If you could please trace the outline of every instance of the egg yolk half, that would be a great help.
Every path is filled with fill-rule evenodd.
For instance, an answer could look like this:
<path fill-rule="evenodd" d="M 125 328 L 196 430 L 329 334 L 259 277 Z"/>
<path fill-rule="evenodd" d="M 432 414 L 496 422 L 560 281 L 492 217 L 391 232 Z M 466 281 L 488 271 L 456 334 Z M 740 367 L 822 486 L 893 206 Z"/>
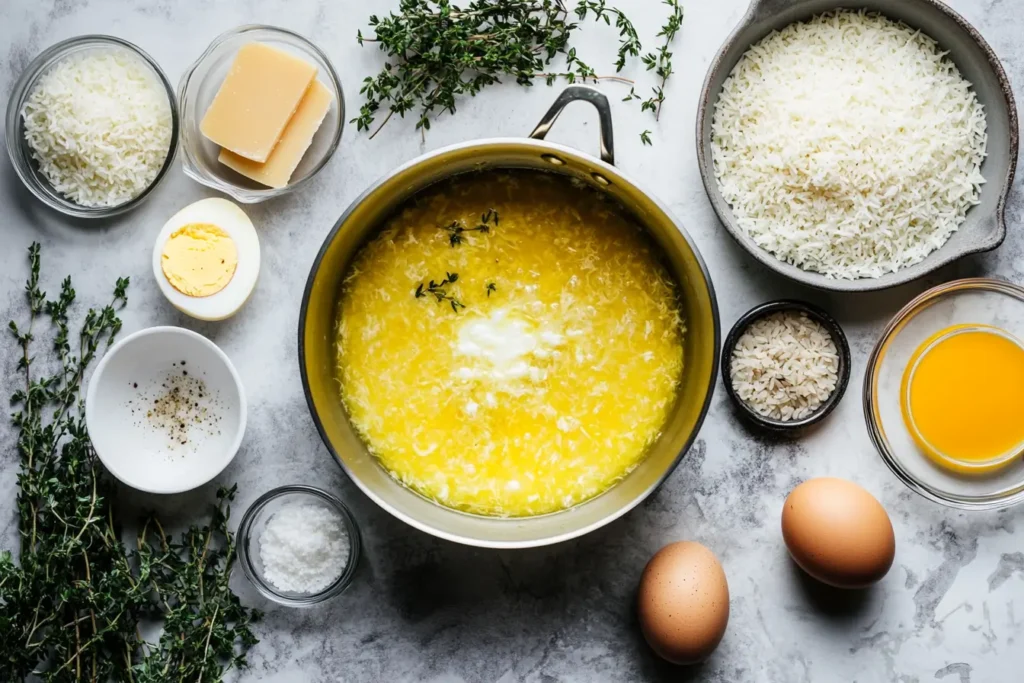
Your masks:
<path fill-rule="evenodd" d="M 184 295 L 195 297 L 211 296 L 224 289 L 232 279 L 238 264 L 237 248 L 233 240 L 223 229 L 211 224 L 188 224 L 174 231 L 163 247 L 161 260 L 163 273 L 173 287 Z"/>
<path fill-rule="evenodd" d="M 978 473 L 991 471 L 1007 464 L 1024 450 L 1024 348 L 1018 340 L 1000 329 L 982 325 L 957 325 L 941 331 L 926 340 L 913 354 L 902 378 L 901 407 L 908 429 L 920 448 L 931 458 L 945 468 L 964 473 Z"/>

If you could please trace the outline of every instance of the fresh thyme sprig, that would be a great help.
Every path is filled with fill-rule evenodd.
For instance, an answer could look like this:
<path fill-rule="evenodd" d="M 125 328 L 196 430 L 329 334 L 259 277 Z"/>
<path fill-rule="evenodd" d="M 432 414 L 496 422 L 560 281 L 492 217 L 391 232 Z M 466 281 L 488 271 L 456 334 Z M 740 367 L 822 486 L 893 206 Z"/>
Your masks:
<path fill-rule="evenodd" d="M 149 652 L 137 669 L 136 683 L 161 683 L 165 681 L 220 681 L 229 669 L 246 667 L 246 651 L 258 642 L 250 627 L 261 615 L 242 606 L 228 585 L 235 558 L 235 541 L 228 529 L 229 505 L 237 490 L 237 485 L 229 489 L 222 488 L 217 491 L 218 501 L 209 524 L 201 527 L 193 525 L 181 537 L 180 543 L 174 543 L 155 516 L 148 519 L 137 539 L 140 576 L 148 578 L 156 618 L 163 618 L 163 632 L 157 647 Z"/>
<path fill-rule="evenodd" d="M 480 223 L 476 227 L 468 228 L 459 221 L 454 221 L 448 225 L 442 228 L 449 233 L 449 241 L 451 246 L 454 247 L 464 242 L 463 234 L 469 232 L 474 232 L 489 233 L 491 228 L 490 223 L 492 219 L 495 227 L 499 226 L 499 215 L 497 211 L 493 209 L 488 209 L 488 211 L 482 214 Z"/>
<path fill-rule="evenodd" d="M 672 72 L 672 53 L 669 48 L 682 24 L 684 12 L 678 0 L 664 0 L 664 4 L 670 7 L 670 15 L 665 24 L 657 35 L 665 40 L 656 53 L 648 53 L 641 58 L 648 71 L 653 70 L 660 79 L 660 84 L 652 88 L 653 96 L 642 103 L 641 107 L 642 111 L 651 111 L 655 116 L 655 120 L 660 120 L 660 112 L 665 99 L 664 87 Z M 648 137 L 644 144 L 650 144 Z"/>
<path fill-rule="evenodd" d="M 642 48 L 637 32 L 632 23 L 620 10 L 606 5 L 606 0 L 581 0 L 574 11 L 581 21 L 586 19 L 589 13 L 593 13 L 595 20 L 603 20 L 607 25 L 611 25 L 611 17 L 615 17 L 615 26 L 620 30 L 620 43 L 617 53 L 616 72 L 621 72 L 626 64 L 628 57 L 635 57 L 639 55 Z"/>
<path fill-rule="evenodd" d="M 398 11 L 381 18 L 373 14 L 368 21 L 375 34 L 371 37 L 357 32 L 359 44 L 376 43 L 389 59 L 377 76 L 365 78 L 360 92 L 366 97 L 358 116 L 352 120 L 359 130 L 371 130 L 381 109 L 389 110 L 383 121 L 371 132 L 374 137 L 395 113 L 402 117 L 411 110 L 417 112 L 416 130 L 428 130 L 432 119 L 444 111 L 455 113 L 459 96 L 473 96 L 506 76 L 527 87 L 540 78 L 550 85 L 561 78 L 569 82 L 607 78 L 632 82 L 617 76 L 599 76 L 569 45 L 570 37 L 580 24 L 569 20 L 569 14 L 562 0 L 473 0 L 463 8 L 447 0 L 401 0 Z M 629 56 L 637 56 L 642 49 L 634 27 L 621 11 L 606 6 L 605 0 L 589 0 L 576 7 L 576 15 L 581 21 L 589 16 L 610 24 L 613 16 L 621 35 L 616 71 L 621 71 Z M 545 69 L 560 55 L 566 59 L 565 71 L 549 71 Z"/>
<path fill-rule="evenodd" d="M 600 75 L 579 57 L 575 48 L 569 45 L 570 37 L 587 18 L 614 26 L 620 31 L 615 74 L 622 72 L 631 58 L 641 57 L 642 47 L 637 30 L 624 12 L 607 4 L 607 0 L 579 0 L 574 9 L 573 22 L 563 0 L 472 0 L 464 9 L 448 0 L 401 0 L 398 10 L 383 18 L 373 14 L 368 21 L 375 34 L 369 37 L 357 32 L 359 44 L 376 43 L 389 59 L 378 74 L 364 79 L 360 92 L 366 97 L 358 116 L 351 121 L 374 137 L 393 116 L 415 111 L 418 117 L 415 128 L 425 133 L 434 118 L 446 110 L 454 115 L 459 97 L 472 96 L 507 77 L 526 87 L 541 79 L 550 86 L 560 79 L 566 82 L 612 80 L 632 85 L 624 101 L 641 100 L 642 111 L 651 111 L 658 121 L 665 98 L 664 89 L 672 70 L 670 46 L 682 25 L 683 11 L 679 0 L 663 0 L 672 12 L 657 37 L 665 39 L 658 51 L 644 54 L 640 59 L 660 80 L 646 100 L 636 93 L 633 80 L 617 75 Z M 559 55 L 565 58 L 564 71 L 546 69 Z M 386 117 L 374 128 L 377 114 L 387 108 Z M 652 145 L 649 130 L 640 135 L 644 144 Z"/>
<path fill-rule="evenodd" d="M 460 309 L 464 309 L 466 306 L 448 293 L 447 286 L 455 283 L 458 279 L 458 274 L 447 272 L 445 278 L 438 283 L 431 279 L 426 286 L 422 282 L 418 284 L 414 294 L 416 298 L 421 298 L 427 296 L 428 294 L 433 295 L 438 303 L 448 301 L 453 311 L 457 313 Z"/>
<path fill-rule="evenodd" d="M 30 271 L 25 290 L 29 309 L 27 324 L 8 323 L 21 352 L 17 366 L 25 385 L 12 396 L 20 466 L 17 506 L 20 538 L 20 562 L 16 565 L 9 549 L 0 554 L 0 681 L 39 679 L 53 683 L 126 681 L 145 683 L 186 680 L 207 683 L 219 681 L 227 667 L 244 663 L 244 652 L 256 641 L 247 624 L 258 615 L 241 606 L 227 587 L 232 553 L 225 512 L 218 508 L 211 525 L 222 544 L 198 544 L 199 537 L 187 541 L 188 551 L 175 546 L 158 553 L 129 552 L 123 544 L 115 507 L 115 487 L 97 459 L 86 429 L 81 387 L 86 370 L 101 348 L 110 343 L 122 326 L 117 311 L 127 303 L 128 278 L 117 279 L 111 302 L 100 310 L 89 309 L 75 338 L 70 334 L 70 313 L 76 297 L 70 278 L 63 280 L 58 297 L 50 300 L 40 288 L 40 246 L 34 243 L 29 250 Z M 53 374 L 42 373 L 32 347 L 39 325 L 48 320 L 55 330 L 53 348 L 58 366 Z M 156 647 L 143 642 L 139 629 L 142 618 L 163 618 L 165 635 Z M 163 572 L 174 552 L 182 560 L 173 572 Z M 200 648 L 197 634 L 209 634 Z M 156 592 L 167 599 L 153 602 Z"/>

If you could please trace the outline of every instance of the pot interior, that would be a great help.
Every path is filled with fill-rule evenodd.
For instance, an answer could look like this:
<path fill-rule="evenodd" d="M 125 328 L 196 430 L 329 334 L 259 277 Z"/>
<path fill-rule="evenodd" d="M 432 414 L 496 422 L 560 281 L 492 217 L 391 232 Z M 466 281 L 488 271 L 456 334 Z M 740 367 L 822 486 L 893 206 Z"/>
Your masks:
<path fill-rule="evenodd" d="M 511 139 L 461 145 L 420 159 L 401 168 L 369 190 L 349 208 L 325 242 L 309 276 L 300 323 L 300 362 L 308 402 L 324 441 L 352 479 L 378 504 L 409 524 L 440 537 L 473 545 L 496 547 L 527 547 L 551 543 L 577 536 L 613 520 L 640 502 L 666 478 L 689 447 L 707 410 L 717 370 L 719 339 L 718 315 L 711 284 L 698 253 L 669 215 L 656 203 L 619 174 L 614 167 L 556 145 L 529 140 Z M 684 340 L 684 370 L 676 401 L 661 435 L 636 470 L 606 492 L 569 510 L 535 517 L 501 518 L 472 515 L 444 507 L 398 484 L 368 451 L 351 424 L 339 396 L 336 365 L 335 320 L 342 281 L 355 254 L 400 204 L 427 186 L 460 173 L 501 168 L 525 168 L 568 175 L 612 195 L 653 238 L 680 287 L 680 299 L 688 327 Z"/>

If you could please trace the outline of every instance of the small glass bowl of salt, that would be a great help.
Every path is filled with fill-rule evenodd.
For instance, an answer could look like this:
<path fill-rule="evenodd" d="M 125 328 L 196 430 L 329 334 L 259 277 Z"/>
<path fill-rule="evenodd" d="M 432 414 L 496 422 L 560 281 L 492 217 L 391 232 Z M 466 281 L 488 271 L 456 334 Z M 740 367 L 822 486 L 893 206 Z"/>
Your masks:
<path fill-rule="evenodd" d="M 361 541 L 358 528 L 348 508 L 336 497 L 318 488 L 302 485 L 290 485 L 271 490 L 256 500 L 243 515 L 238 530 L 238 556 L 243 572 L 256 589 L 269 600 L 286 606 L 307 607 L 322 602 L 343 592 L 352 582 L 360 555 Z"/>

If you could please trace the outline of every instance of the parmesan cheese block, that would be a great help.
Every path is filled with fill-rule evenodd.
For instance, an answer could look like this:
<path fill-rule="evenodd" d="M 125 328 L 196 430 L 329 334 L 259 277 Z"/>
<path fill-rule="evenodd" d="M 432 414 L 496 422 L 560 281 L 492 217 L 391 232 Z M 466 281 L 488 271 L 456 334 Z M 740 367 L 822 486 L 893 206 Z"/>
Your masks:
<path fill-rule="evenodd" d="M 385 467 L 399 482 L 448 507 L 491 516 L 528 516 L 565 509 L 603 492 L 635 468 L 663 427 L 683 371 L 683 326 L 674 283 L 645 234 L 600 195 L 559 176 L 530 171 L 472 174 L 427 189 L 389 221 L 381 234 L 359 253 L 345 279 L 340 302 L 337 343 L 341 397 L 360 436 Z"/>
<path fill-rule="evenodd" d="M 227 76 L 200 124 L 202 134 L 215 143 L 245 158 L 261 163 L 266 162 L 317 73 L 316 66 L 276 48 L 260 43 L 249 43 L 240 49 Z"/>
<path fill-rule="evenodd" d="M 310 86 L 276 146 L 265 163 L 261 163 L 250 160 L 226 149 L 222 149 L 218 157 L 220 162 L 247 177 L 264 185 L 275 188 L 285 187 L 288 183 L 330 108 L 334 98 L 329 89 L 318 80 L 314 80 Z"/>

